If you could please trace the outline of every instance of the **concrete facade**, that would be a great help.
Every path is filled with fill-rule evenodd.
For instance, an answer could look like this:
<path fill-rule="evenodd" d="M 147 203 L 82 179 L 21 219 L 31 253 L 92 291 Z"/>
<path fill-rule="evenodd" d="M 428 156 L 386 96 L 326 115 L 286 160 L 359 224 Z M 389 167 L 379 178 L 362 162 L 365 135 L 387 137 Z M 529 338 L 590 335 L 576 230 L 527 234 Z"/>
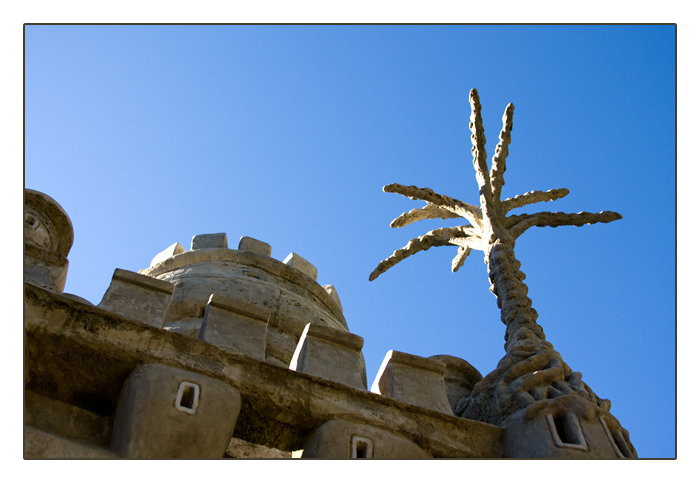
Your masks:
<path fill-rule="evenodd" d="M 466 361 L 446 354 L 425 358 L 390 350 L 369 391 L 360 335 L 349 332 L 337 291 L 332 285 L 318 285 L 316 267 L 294 252 L 281 261 L 271 258 L 271 245 L 243 236 L 237 250 L 229 249 L 226 234 L 196 235 L 188 252 L 177 242 L 153 258 L 151 266 L 136 273 L 118 268 L 99 306 L 62 291 L 73 232 L 67 215 L 54 200 L 41 193 L 25 190 L 25 458 L 392 458 L 636 458 L 628 433 L 609 412 L 610 405 L 593 394 L 576 373 L 567 373 L 566 384 L 537 385 L 538 371 L 523 363 L 504 376 L 514 390 L 504 392 L 498 370 L 484 377 Z M 506 394 L 514 411 L 494 425 L 493 400 Z"/>

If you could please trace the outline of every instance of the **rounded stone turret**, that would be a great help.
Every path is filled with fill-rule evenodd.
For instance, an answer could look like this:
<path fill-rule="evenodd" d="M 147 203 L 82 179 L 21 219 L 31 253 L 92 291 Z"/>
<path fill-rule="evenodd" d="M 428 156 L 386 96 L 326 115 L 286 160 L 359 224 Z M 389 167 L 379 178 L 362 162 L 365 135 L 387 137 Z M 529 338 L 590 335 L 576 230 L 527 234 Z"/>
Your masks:
<path fill-rule="evenodd" d="M 288 367 L 300 337 L 307 324 L 311 323 L 348 332 L 339 299 L 332 285 L 321 286 L 316 281 L 316 267 L 293 252 L 282 262 L 272 258 L 270 245 L 248 237 L 241 238 L 238 249 L 229 249 L 226 233 L 194 236 L 191 251 L 187 251 L 177 242 L 154 258 L 149 268 L 139 271 L 142 274 L 175 284 L 172 299 L 164 317 L 164 329 L 182 333 L 192 337 L 198 337 L 207 304 L 212 294 L 234 301 L 266 316 L 268 325 L 266 337 L 265 360 L 281 366 Z"/>
<path fill-rule="evenodd" d="M 62 293 L 65 285 L 68 266 L 67 256 L 73 244 L 73 229 L 72 224 L 68 216 L 61 206 L 52 198 L 41 192 L 25 188 L 24 193 L 24 279 L 28 282 L 54 292 Z"/>

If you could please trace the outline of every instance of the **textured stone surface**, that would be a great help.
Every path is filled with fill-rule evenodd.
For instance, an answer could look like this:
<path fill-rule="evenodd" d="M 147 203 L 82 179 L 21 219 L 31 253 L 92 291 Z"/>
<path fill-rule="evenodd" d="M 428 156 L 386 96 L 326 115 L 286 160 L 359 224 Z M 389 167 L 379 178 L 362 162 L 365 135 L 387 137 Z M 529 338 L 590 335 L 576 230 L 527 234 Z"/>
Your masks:
<path fill-rule="evenodd" d="M 443 376 L 445 368 L 444 363 L 397 351 L 389 351 L 386 356 L 371 388 L 372 392 L 403 401 L 414 405 L 449 414 L 453 414 L 446 393 Z"/>
<path fill-rule="evenodd" d="M 156 255 L 151 261 L 150 265 L 153 266 L 165 260 L 181 253 L 185 253 L 186 251 L 184 247 L 180 243 L 176 242 L 161 252 Z"/>
<path fill-rule="evenodd" d="M 343 420 L 331 420 L 315 430 L 305 443 L 301 454 L 301 458 L 319 458 L 334 459 L 357 458 L 380 459 L 414 459 L 431 458 L 430 454 L 411 441 L 394 433 L 364 424 L 360 424 Z"/>
<path fill-rule="evenodd" d="M 290 369 L 348 385 L 360 389 L 367 389 L 366 373 L 364 358 L 361 351 L 364 341 L 359 336 L 332 328 L 307 324 L 302 334 L 290 364 Z"/>
<path fill-rule="evenodd" d="M 250 237 L 244 236 L 239 240 L 238 250 L 246 251 L 250 251 L 257 254 L 268 257 L 271 256 L 272 249 L 270 245 L 266 243 L 256 239 Z"/>
<path fill-rule="evenodd" d="M 24 426 L 24 459 L 105 459 L 116 458 L 116 454 L 108 449 L 61 437 L 30 426 Z"/>
<path fill-rule="evenodd" d="M 61 293 L 65 285 L 68 267 L 67 257 L 73 242 L 73 229 L 70 219 L 61 206 L 49 196 L 34 190 L 24 189 L 24 279 L 28 282 L 55 292 Z"/>
<path fill-rule="evenodd" d="M 183 253 L 145 270 L 141 273 L 175 284 L 172 300 L 165 316 L 164 328 L 197 338 L 206 306 L 212 293 L 268 312 L 270 316 L 266 341 L 266 360 L 286 368 L 289 364 L 301 334 L 308 323 L 327 326 L 346 331 L 347 327 L 341 308 L 331 293 L 297 270 L 277 260 L 249 251 L 221 249 L 210 249 Z"/>
<path fill-rule="evenodd" d="M 115 416 L 112 448 L 120 457 L 135 458 L 221 458 L 226 451 L 240 411 L 240 393 L 232 387 L 220 381 L 201 374 L 160 364 L 145 364 L 134 371 L 126 380 L 119 399 Z"/>
<path fill-rule="evenodd" d="M 195 250 L 217 248 L 228 248 L 227 233 L 216 233 L 214 234 L 201 234 L 193 237 L 191 245 L 191 250 Z"/>
<path fill-rule="evenodd" d="M 226 456 L 231 458 L 254 459 L 288 459 L 292 457 L 291 453 L 278 450 L 278 449 L 255 444 L 236 438 L 232 438 L 226 450 Z"/>
<path fill-rule="evenodd" d="M 331 297 L 331 298 L 336 304 L 342 313 L 343 308 L 342 307 L 339 296 L 336 289 L 333 285 L 329 284 L 327 284 L 322 286 Z"/>
<path fill-rule="evenodd" d="M 457 410 L 461 401 L 470 394 L 475 384 L 481 380 L 482 376 L 476 368 L 463 359 L 454 356 L 446 355 L 438 355 L 427 358 L 445 364 L 444 381 L 447 397 L 451 407 L 454 413 L 462 412 Z"/>
<path fill-rule="evenodd" d="M 317 427 L 341 414 L 350 416 L 358 422 L 399 434 L 413 441 L 434 456 L 466 458 L 502 457 L 503 428 L 452 416 L 412 405 L 264 362 L 227 352 L 211 344 L 133 321 L 117 314 L 86 305 L 25 283 L 26 389 L 105 416 L 113 415 L 123 382 L 138 365 L 151 362 L 169 362 L 189 371 L 200 373 L 235 387 L 241 392 L 242 406 L 233 437 L 288 452 L 303 448 L 304 439 Z"/>
<path fill-rule="evenodd" d="M 299 255 L 293 252 L 284 259 L 283 263 L 303 273 L 315 281 L 317 280 L 317 270 L 315 266 Z"/>
<path fill-rule="evenodd" d="M 136 273 L 120 269 L 116 269 L 113 276 L 112 281 L 101 301 L 98 305 L 101 309 L 112 311 L 155 327 L 162 328 L 165 313 L 170 303 L 174 288 L 173 284 Z"/>
<path fill-rule="evenodd" d="M 265 360 L 265 355 L 267 324 L 270 316 L 268 311 L 217 295 L 212 295 L 207 306 L 198 339 L 211 343 L 228 351 L 261 360 Z"/>

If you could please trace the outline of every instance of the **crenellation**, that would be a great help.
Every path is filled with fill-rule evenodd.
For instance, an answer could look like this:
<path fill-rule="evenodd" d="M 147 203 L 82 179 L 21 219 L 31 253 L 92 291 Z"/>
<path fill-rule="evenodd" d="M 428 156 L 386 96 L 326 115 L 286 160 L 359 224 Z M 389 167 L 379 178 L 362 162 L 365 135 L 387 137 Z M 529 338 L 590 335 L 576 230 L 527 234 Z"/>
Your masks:
<path fill-rule="evenodd" d="M 176 242 L 161 252 L 156 255 L 151 261 L 150 266 L 152 267 L 172 257 L 181 253 L 185 253 L 186 251 L 180 243 Z"/>
<path fill-rule="evenodd" d="M 317 277 L 317 270 L 315 266 L 299 255 L 293 252 L 284 259 L 283 263 L 289 266 L 298 270 L 305 275 L 316 281 Z"/>
<path fill-rule="evenodd" d="M 270 257 L 272 249 L 270 245 L 266 243 L 256 239 L 245 236 L 240 238 L 238 250 L 243 251 L 249 251 L 263 256 Z"/>
<path fill-rule="evenodd" d="M 228 242 L 226 233 L 216 233 L 214 234 L 204 234 L 196 235 L 192 238 L 191 247 L 191 251 L 204 249 L 221 248 L 228 249 Z"/>

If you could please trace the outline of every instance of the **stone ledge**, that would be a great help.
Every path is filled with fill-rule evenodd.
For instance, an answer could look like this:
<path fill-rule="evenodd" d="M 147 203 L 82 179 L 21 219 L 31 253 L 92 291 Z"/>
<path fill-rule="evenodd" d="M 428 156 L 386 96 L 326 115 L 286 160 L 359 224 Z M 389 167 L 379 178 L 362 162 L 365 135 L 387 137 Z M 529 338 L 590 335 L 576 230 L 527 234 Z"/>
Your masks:
<path fill-rule="evenodd" d="M 468 458 L 502 458 L 504 430 L 499 427 L 442 413 L 378 395 L 239 355 L 229 353 L 208 343 L 145 325 L 97 308 L 87 306 L 40 288 L 25 284 L 25 330 L 28 350 L 27 371 L 33 376 L 26 382 L 30 387 L 39 386 L 48 391 L 55 387 L 54 374 L 74 374 L 77 367 L 81 374 L 62 385 L 60 399 L 71 404 L 88 404 L 94 396 L 102 397 L 101 412 L 108 415 L 116 403 L 120 386 L 129 373 L 140 363 L 159 362 L 204 374 L 231 384 L 241 392 L 243 403 L 235 435 L 252 443 L 275 447 L 284 451 L 298 450 L 309 431 L 339 414 L 358 423 L 368 424 L 404 435 L 437 457 Z"/>
<path fill-rule="evenodd" d="M 171 296 L 175 286 L 171 283 L 157 279 L 152 277 L 121 269 L 117 269 L 116 268 L 112 278 L 130 283 L 149 289 L 151 289 L 162 292 Z"/>
<path fill-rule="evenodd" d="M 271 315 L 269 311 L 260 308 L 240 301 L 216 294 L 212 294 L 209 299 L 209 305 L 252 318 L 257 319 L 266 323 L 267 323 Z"/>

